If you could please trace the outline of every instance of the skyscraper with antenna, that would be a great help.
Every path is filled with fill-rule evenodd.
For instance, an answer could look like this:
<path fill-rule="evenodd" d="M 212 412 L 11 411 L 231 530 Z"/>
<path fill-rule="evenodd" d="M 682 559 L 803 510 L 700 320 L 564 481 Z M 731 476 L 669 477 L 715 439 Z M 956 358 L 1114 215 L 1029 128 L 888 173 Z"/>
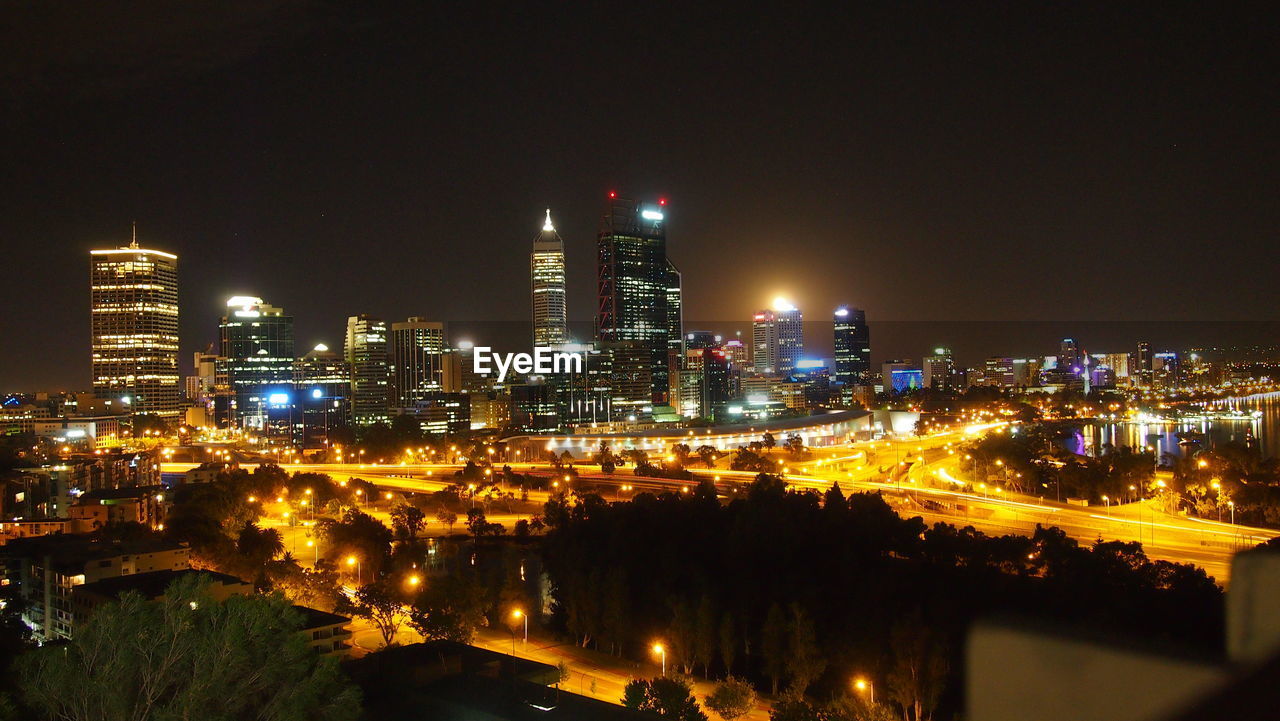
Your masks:
<path fill-rule="evenodd" d="M 556 231 L 552 222 L 549 209 L 547 209 L 545 221 L 541 231 L 534 239 L 531 257 L 531 278 L 533 341 L 534 346 L 548 346 L 568 343 L 565 260 L 563 240 Z"/>
<path fill-rule="evenodd" d="M 155 415 L 170 423 L 181 422 L 182 408 L 179 387 L 179 316 L 176 254 L 141 247 L 138 243 L 135 222 L 130 243 L 126 246 L 91 251 L 91 359 L 93 388 L 96 397 L 122 406 L 133 413 Z"/>

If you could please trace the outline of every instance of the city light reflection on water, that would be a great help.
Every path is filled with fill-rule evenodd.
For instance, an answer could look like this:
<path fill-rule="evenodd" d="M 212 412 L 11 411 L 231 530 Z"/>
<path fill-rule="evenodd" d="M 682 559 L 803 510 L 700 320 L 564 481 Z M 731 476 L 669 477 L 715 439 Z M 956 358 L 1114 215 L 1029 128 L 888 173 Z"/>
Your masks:
<path fill-rule="evenodd" d="M 1243 443 L 1253 439 L 1259 444 L 1264 457 L 1280 453 L 1280 392 L 1213 401 L 1208 407 L 1219 411 L 1236 410 L 1244 412 L 1261 411 L 1263 416 L 1255 419 L 1225 420 L 1221 419 L 1191 421 L 1167 424 L 1154 424 L 1115 422 L 1086 425 L 1073 431 L 1059 442 L 1073 453 L 1094 455 L 1099 449 L 1107 444 L 1132 447 L 1153 446 L 1158 457 L 1168 454 L 1177 456 L 1228 443 Z M 1203 434 L 1203 439 L 1199 443 L 1183 444 L 1188 432 Z"/>

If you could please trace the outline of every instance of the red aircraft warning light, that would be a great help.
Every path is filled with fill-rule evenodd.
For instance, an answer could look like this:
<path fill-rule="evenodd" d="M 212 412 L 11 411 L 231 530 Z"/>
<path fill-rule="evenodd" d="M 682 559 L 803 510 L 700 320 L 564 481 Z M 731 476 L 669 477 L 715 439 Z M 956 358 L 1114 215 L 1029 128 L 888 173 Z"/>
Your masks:
<path fill-rule="evenodd" d="M 609 197 L 610 199 L 614 199 L 618 196 L 617 195 L 616 191 L 610 191 L 609 193 Z"/>
<path fill-rule="evenodd" d="M 664 198 L 660 198 L 659 201 L 659 205 L 661 206 L 665 206 L 667 202 L 668 201 Z"/>

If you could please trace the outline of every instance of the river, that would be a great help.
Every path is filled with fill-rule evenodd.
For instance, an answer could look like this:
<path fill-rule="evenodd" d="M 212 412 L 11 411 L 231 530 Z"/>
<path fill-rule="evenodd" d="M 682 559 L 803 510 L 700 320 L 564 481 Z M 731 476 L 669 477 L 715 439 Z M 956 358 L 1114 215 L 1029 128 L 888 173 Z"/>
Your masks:
<path fill-rule="evenodd" d="M 1144 445 L 1155 446 L 1158 458 L 1168 453 L 1179 457 L 1187 452 L 1233 442 L 1258 441 L 1264 457 L 1280 454 L 1280 393 L 1269 393 L 1237 398 L 1224 399 L 1207 403 L 1208 407 L 1220 410 L 1236 409 L 1244 412 L 1261 411 L 1262 416 L 1255 419 L 1196 421 L 1174 424 L 1148 424 L 1124 422 L 1103 423 L 1083 426 L 1062 440 L 1064 447 L 1076 453 L 1093 455 L 1098 447 L 1105 444 L 1139 447 Z M 1205 438 L 1200 444 L 1182 446 L 1175 434 L 1184 431 L 1193 431 L 1205 434 Z"/>

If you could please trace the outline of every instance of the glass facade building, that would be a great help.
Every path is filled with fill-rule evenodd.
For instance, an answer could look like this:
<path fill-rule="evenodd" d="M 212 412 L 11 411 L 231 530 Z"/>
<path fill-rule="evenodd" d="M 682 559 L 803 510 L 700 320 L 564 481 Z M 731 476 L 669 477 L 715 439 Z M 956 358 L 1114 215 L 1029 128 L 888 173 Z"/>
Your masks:
<path fill-rule="evenodd" d="M 255 297 L 237 296 L 227 300 L 227 314 L 220 322 L 220 362 L 223 366 L 231 396 L 228 412 L 231 423 L 265 430 L 272 409 L 292 405 L 294 358 L 293 317 Z"/>
<path fill-rule="evenodd" d="M 564 243 L 552 224 L 548 208 L 544 226 L 534 241 L 531 257 L 531 280 L 533 323 L 533 342 L 535 346 L 551 346 L 568 342 Z"/>
<path fill-rule="evenodd" d="M 651 205 L 616 197 L 610 197 L 597 239 L 597 291 L 598 301 L 595 323 L 596 339 L 604 343 L 638 343 L 646 350 L 650 372 L 650 402 L 666 401 L 669 390 L 669 351 L 681 347 L 679 274 L 666 255 L 665 204 Z"/>
<path fill-rule="evenodd" d="M 91 251 L 91 358 L 94 394 L 98 398 L 120 404 L 136 413 L 157 415 L 169 422 L 180 422 L 182 413 L 178 360 L 179 344 L 179 317 L 176 255 L 138 247 L 135 240 L 129 247 Z"/>

